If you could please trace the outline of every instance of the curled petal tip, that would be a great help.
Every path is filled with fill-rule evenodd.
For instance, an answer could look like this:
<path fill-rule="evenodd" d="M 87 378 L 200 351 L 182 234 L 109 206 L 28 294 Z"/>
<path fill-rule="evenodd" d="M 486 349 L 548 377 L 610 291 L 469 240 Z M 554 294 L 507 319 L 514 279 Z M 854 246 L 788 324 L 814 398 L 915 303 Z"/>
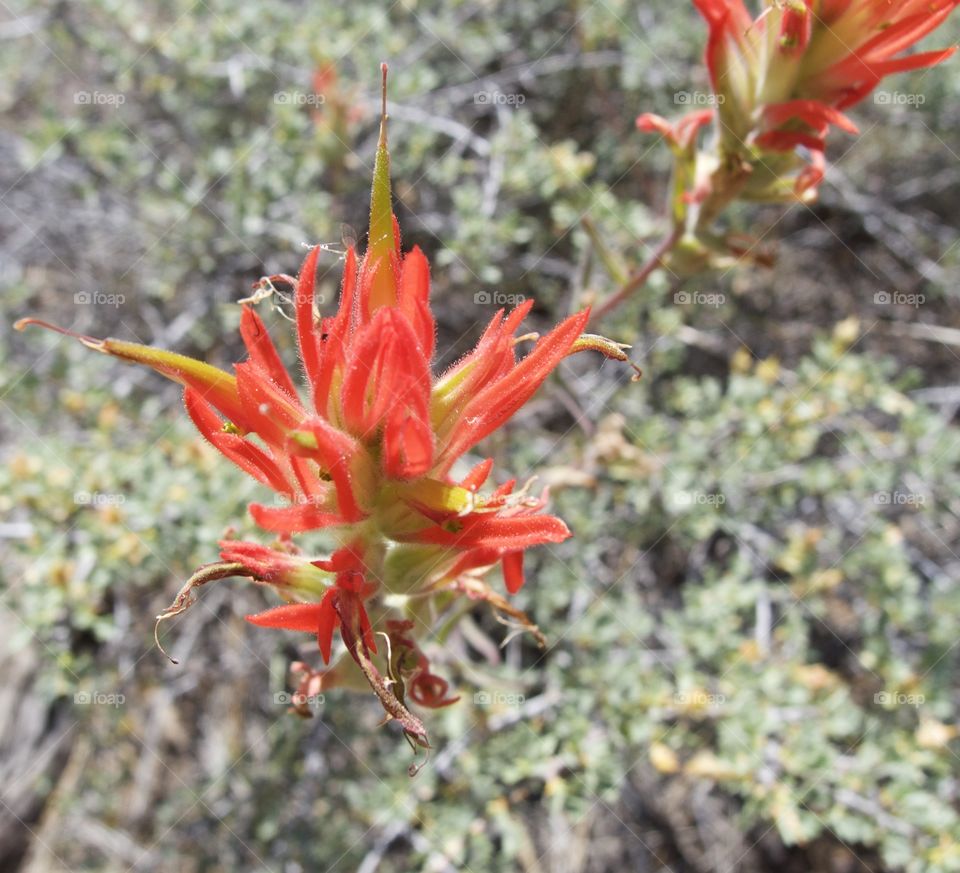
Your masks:
<path fill-rule="evenodd" d="M 36 326 L 76 339 L 91 348 L 96 349 L 100 349 L 102 345 L 103 341 L 53 324 L 43 320 L 31 317 L 26 317 L 16 321 L 13 326 L 18 331 L 23 331 L 30 326 Z"/>
<path fill-rule="evenodd" d="M 568 356 L 583 351 L 596 351 L 608 358 L 623 362 L 630 361 L 624 350 L 631 349 L 630 345 L 616 342 L 600 335 L 588 334 L 583 334 L 572 344 Z"/>
<path fill-rule="evenodd" d="M 669 135 L 672 131 L 672 125 L 663 117 L 653 113 L 643 113 L 636 118 L 635 122 L 637 129 L 643 132 L 658 132 L 665 136 Z"/>

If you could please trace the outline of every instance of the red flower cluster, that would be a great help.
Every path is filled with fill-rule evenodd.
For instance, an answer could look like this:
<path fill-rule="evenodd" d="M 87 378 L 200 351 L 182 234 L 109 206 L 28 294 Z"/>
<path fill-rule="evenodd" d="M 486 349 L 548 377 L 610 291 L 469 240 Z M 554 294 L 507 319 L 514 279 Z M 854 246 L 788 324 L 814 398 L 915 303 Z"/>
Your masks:
<path fill-rule="evenodd" d="M 617 345 L 582 334 L 589 312 L 571 315 L 517 360 L 517 330 L 533 304 L 529 301 L 510 313 L 497 312 L 473 350 L 439 378 L 430 373 L 435 339 L 428 261 L 417 247 L 404 255 L 392 210 L 385 111 L 374 170 L 368 249 L 360 261 L 351 246 L 346 253 L 338 312 L 322 319 L 316 315 L 314 285 L 320 246 L 309 251 L 295 286 L 296 334 L 307 388 L 302 398 L 257 313 L 247 305 L 241 311 L 240 332 L 249 356 L 229 373 L 183 355 L 116 340 L 78 337 L 89 348 L 144 365 L 184 385 L 185 409 L 203 436 L 232 462 L 282 497 L 286 505 L 251 504 L 250 512 L 258 526 L 280 537 L 272 546 L 228 540 L 221 543 L 221 563 L 202 567 L 162 618 L 189 607 L 194 587 L 230 575 L 245 575 L 278 591 L 287 603 L 248 619 L 256 625 L 309 632 L 316 635 L 323 661 L 331 662 L 335 630 L 388 711 L 414 741 L 426 746 L 425 730 L 396 692 L 404 676 L 412 700 L 425 707 L 450 704 L 446 682 L 431 673 L 428 661 L 413 639 L 414 620 L 425 618 L 423 602 L 463 590 L 461 578 L 470 573 L 470 593 L 497 604 L 503 599 L 476 581 L 477 571 L 501 564 L 509 593 L 523 586 L 523 551 L 533 545 L 563 542 L 571 533 L 561 519 L 542 513 L 546 498 L 514 492 L 513 480 L 482 496 L 493 462 L 483 460 L 458 480 L 450 475 L 455 462 L 520 409 L 566 355 L 590 347 L 624 360 Z M 328 558 L 301 555 L 290 536 L 325 528 L 340 544 Z M 388 682 L 375 664 L 377 628 L 385 628 L 393 655 Z M 327 671 L 324 685 L 345 680 L 350 662 Z"/>
<path fill-rule="evenodd" d="M 709 27 L 706 59 L 713 91 L 708 100 L 712 108 L 696 110 L 674 123 L 648 112 L 637 119 L 639 130 L 661 132 L 676 153 L 672 212 L 690 238 L 708 239 L 711 223 L 733 199 L 775 202 L 813 199 L 824 174 L 826 137 L 831 127 L 857 134 L 857 126 L 842 112 L 865 98 L 890 74 L 934 65 L 953 55 L 956 47 L 907 55 L 900 54 L 945 22 L 960 0 L 774 0 L 754 19 L 742 0 L 693 0 Z M 716 134 L 705 150 L 697 151 L 698 132 L 713 123 Z"/>
<path fill-rule="evenodd" d="M 935 65 L 954 54 L 956 47 L 900 57 L 896 56 L 939 27 L 960 2 L 956 0 L 779 0 L 754 20 L 740 0 L 694 0 L 710 27 L 706 58 L 715 93 L 725 98 L 717 104 L 723 138 L 735 145 L 788 152 L 804 145 L 813 155 L 814 167 L 796 180 L 797 195 L 816 187 L 822 177 L 822 154 L 830 125 L 855 134 L 858 128 L 841 112 L 864 99 L 890 74 Z"/>

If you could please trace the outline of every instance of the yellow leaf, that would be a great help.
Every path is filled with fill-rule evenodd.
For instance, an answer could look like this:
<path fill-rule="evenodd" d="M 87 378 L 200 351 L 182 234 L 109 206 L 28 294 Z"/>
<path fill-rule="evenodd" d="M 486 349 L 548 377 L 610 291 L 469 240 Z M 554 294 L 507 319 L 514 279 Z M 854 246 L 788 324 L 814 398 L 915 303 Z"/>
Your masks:
<path fill-rule="evenodd" d="M 678 772 L 680 768 L 680 763 L 674 751 L 668 745 L 661 743 L 654 743 L 650 746 L 649 755 L 651 763 L 657 771 L 661 773 L 670 774 Z"/>
<path fill-rule="evenodd" d="M 843 348 L 847 348 L 855 342 L 860 334 L 860 322 L 858 318 L 852 316 L 837 323 L 834 329 L 833 336 L 834 340 Z"/>
<path fill-rule="evenodd" d="M 692 776 L 720 781 L 727 781 L 739 779 L 741 774 L 728 762 L 722 761 L 711 751 L 701 751 L 688 761 L 684 768 L 685 773 Z"/>
<path fill-rule="evenodd" d="M 932 719 L 925 719 L 919 724 L 915 735 L 918 745 L 922 748 L 932 750 L 944 750 L 950 742 L 958 736 L 958 728 Z"/>

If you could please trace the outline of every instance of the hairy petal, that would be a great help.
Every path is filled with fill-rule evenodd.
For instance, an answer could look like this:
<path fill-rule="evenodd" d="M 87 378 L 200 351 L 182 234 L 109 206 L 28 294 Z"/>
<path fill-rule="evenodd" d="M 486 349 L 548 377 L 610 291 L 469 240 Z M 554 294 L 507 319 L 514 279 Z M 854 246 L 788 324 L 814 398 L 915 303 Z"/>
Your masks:
<path fill-rule="evenodd" d="M 281 507 L 272 507 L 252 502 L 248 508 L 256 524 L 267 531 L 282 534 L 290 534 L 342 525 L 346 523 L 342 516 L 322 509 L 312 504 L 305 504 Z"/>
<path fill-rule="evenodd" d="M 589 309 L 584 311 L 565 320 L 546 336 L 539 340 L 532 351 L 503 377 L 481 389 L 465 406 L 461 422 L 453 432 L 442 454 L 443 466 L 447 466 L 467 450 L 501 426 L 525 404 L 553 370 L 568 353 L 589 319 Z"/>
<path fill-rule="evenodd" d="M 294 494 L 294 489 L 279 465 L 267 452 L 240 436 L 223 430 L 223 423 L 214 410 L 194 388 L 186 387 L 184 394 L 184 403 L 189 416 L 200 433 L 228 459 L 257 480 L 282 494 L 290 496 Z"/>
<path fill-rule="evenodd" d="M 300 354 L 309 383 L 312 389 L 318 380 L 320 356 L 320 339 L 317 334 L 314 319 L 314 302 L 316 271 L 320 248 L 316 246 L 311 249 L 302 266 L 295 291 L 295 305 L 296 323 Z"/>
<path fill-rule="evenodd" d="M 547 543 L 559 543 L 570 537 L 571 533 L 564 522 L 557 517 L 546 515 L 536 515 L 505 517 L 504 516 L 478 514 L 431 527 L 406 537 L 408 541 L 456 547 L 463 549 L 484 548 L 507 550 L 520 550 L 536 545 Z"/>
<path fill-rule="evenodd" d="M 523 559 L 523 551 L 516 551 L 504 554 L 502 560 L 504 580 L 507 591 L 511 594 L 517 593 L 524 584 Z"/>
<path fill-rule="evenodd" d="M 297 397 L 296 389 L 288 372 L 284 366 L 264 324 L 257 313 L 250 306 L 243 306 L 240 325 L 241 335 L 250 357 L 263 371 L 267 373 L 277 386 L 293 398 Z"/>

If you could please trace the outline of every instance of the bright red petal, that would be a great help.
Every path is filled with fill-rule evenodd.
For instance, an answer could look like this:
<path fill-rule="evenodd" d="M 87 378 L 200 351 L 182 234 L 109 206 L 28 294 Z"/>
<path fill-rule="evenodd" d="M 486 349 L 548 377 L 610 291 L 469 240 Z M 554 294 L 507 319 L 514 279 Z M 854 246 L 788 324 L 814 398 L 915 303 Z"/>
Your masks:
<path fill-rule="evenodd" d="M 355 439 L 318 417 L 313 417 L 303 422 L 288 440 L 288 447 L 292 453 L 315 459 L 323 471 L 333 479 L 337 492 L 339 509 L 346 521 L 356 521 L 365 515 L 359 508 L 353 486 L 353 464 L 359 452 L 364 451 Z M 312 437 L 313 445 L 305 445 L 302 436 Z"/>
<path fill-rule="evenodd" d="M 345 524 L 345 520 L 339 515 L 328 511 L 324 511 L 311 504 L 298 505 L 285 507 L 273 507 L 253 503 L 248 507 L 252 517 L 257 525 L 271 533 L 290 534 Z"/>
<path fill-rule="evenodd" d="M 779 151 L 791 151 L 798 146 L 803 146 L 815 152 L 822 152 L 826 146 L 825 139 L 797 131 L 770 131 L 756 137 L 755 144 L 761 148 Z"/>
<path fill-rule="evenodd" d="M 250 356 L 270 377 L 279 387 L 293 398 L 297 398 L 297 392 L 288 372 L 284 366 L 264 324 L 257 313 L 250 307 L 244 306 L 242 310 L 240 328 L 242 338 Z"/>
<path fill-rule="evenodd" d="M 269 444 L 280 446 L 284 444 L 287 434 L 297 426 L 305 414 L 296 398 L 288 394 L 276 385 L 267 372 L 251 360 L 235 365 L 238 391 L 246 420 L 252 429 Z"/>
<path fill-rule="evenodd" d="M 521 551 L 507 553 L 503 555 L 502 561 L 504 580 L 507 591 L 511 594 L 516 594 L 524 584 L 523 559 L 523 552 Z"/>
<path fill-rule="evenodd" d="M 448 527 L 436 526 L 405 538 L 410 541 L 465 549 L 480 548 L 515 551 L 546 543 L 560 543 L 572 535 L 562 520 L 553 516 L 545 515 L 502 517 L 478 514 L 460 520 L 460 530 L 453 529 L 452 522 Z"/>
<path fill-rule="evenodd" d="M 292 487 L 279 465 L 263 450 L 237 434 L 230 433 L 223 431 L 223 422 L 209 404 L 205 402 L 197 390 L 187 387 L 184 393 L 184 402 L 187 412 L 200 433 L 228 459 L 257 480 L 280 493 L 289 495 L 293 493 Z"/>
<path fill-rule="evenodd" d="M 334 605 L 334 599 L 337 595 L 336 589 L 332 588 L 323 597 L 321 603 L 321 610 L 317 628 L 317 636 L 318 644 L 324 663 L 329 663 L 331 658 L 333 633 L 339 621 L 339 617 Z"/>
<path fill-rule="evenodd" d="M 429 303 L 430 284 L 429 263 L 419 247 L 415 247 L 403 257 L 399 296 L 399 307 L 413 326 L 419 341 L 421 350 L 425 358 L 429 361 L 433 355 L 435 340 L 435 326 Z"/>
<path fill-rule="evenodd" d="M 834 125 L 851 134 L 857 134 L 859 131 L 855 124 L 846 116 L 833 107 L 816 100 L 793 100 L 766 106 L 763 111 L 765 122 L 772 127 L 777 127 L 795 119 L 802 121 L 818 131 L 824 130 L 827 125 Z"/>
<path fill-rule="evenodd" d="M 323 610 L 322 602 L 310 604 L 287 604 L 272 608 L 258 614 L 246 616 L 246 620 L 256 626 L 316 633 Z"/>
<path fill-rule="evenodd" d="M 462 412 L 461 419 L 443 452 L 443 466 L 449 466 L 455 459 L 506 422 L 526 403 L 552 371 L 568 353 L 575 340 L 583 331 L 589 317 L 589 311 L 585 310 L 565 320 L 539 341 L 530 353 L 506 375 L 480 390 L 466 405 Z"/>
<path fill-rule="evenodd" d="M 295 307 L 297 331 L 301 358 L 310 384 L 312 387 L 317 381 L 320 357 L 319 339 L 314 322 L 314 300 L 316 271 L 320 248 L 316 245 L 308 254 L 301 268 L 295 293 Z"/>
<path fill-rule="evenodd" d="M 282 583 L 287 575 L 297 567 L 298 559 L 288 553 L 276 550 L 258 543 L 234 540 L 222 540 L 220 544 L 221 550 L 220 554 L 223 561 L 241 563 L 259 579 L 273 583 Z"/>
<path fill-rule="evenodd" d="M 492 469 L 494 459 L 490 458 L 479 463 L 473 467 L 460 483 L 461 487 L 474 492 L 478 490 L 486 481 Z"/>
<path fill-rule="evenodd" d="M 428 413 L 425 409 L 419 414 L 409 409 L 397 408 L 396 413 L 389 416 L 384 432 L 383 445 L 383 468 L 387 477 L 398 480 L 408 480 L 418 478 L 426 474 L 432 466 L 434 447 L 434 435 L 428 419 Z"/>

